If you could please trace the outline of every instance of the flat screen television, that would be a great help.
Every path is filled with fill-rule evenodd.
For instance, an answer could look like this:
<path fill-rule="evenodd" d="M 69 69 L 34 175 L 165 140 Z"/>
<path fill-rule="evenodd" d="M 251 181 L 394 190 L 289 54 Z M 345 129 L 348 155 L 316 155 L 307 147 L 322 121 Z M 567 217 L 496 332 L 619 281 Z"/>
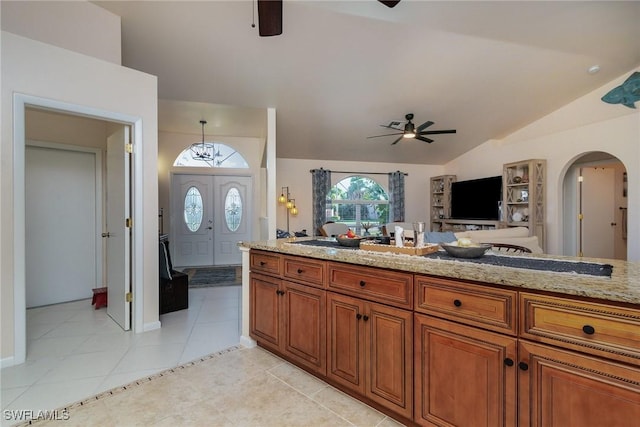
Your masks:
<path fill-rule="evenodd" d="M 485 220 L 499 220 L 499 204 L 501 200 L 502 186 L 502 176 L 484 178 L 471 180 L 453 182 L 451 189 L 451 218 L 456 219 Z"/>

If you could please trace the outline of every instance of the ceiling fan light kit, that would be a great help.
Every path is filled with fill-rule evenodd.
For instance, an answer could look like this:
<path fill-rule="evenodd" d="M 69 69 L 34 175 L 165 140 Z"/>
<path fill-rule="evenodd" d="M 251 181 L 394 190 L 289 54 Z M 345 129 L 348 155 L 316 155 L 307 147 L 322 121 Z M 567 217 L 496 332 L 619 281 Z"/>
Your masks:
<path fill-rule="evenodd" d="M 426 131 L 425 129 L 433 125 L 434 121 L 427 121 L 423 123 L 416 128 L 412 120 L 415 116 L 411 113 L 409 113 L 404 116 L 407 121 L 402 131 L 398 133 L 372 136 L 367 137 L 367 139 L 374 138 L 397 135 L 401 135 L 390 145 L 394 145 L 403 139 L 416 139 L 423 142 L 429 143 L 433 142 L 433 140 L 424 136 L 425 135 L 448 134 L 456 133 L 455 129 Z M 392 121 L 387 125 L 380 125 L 383 127 L 400 131 L 398 127 L 401 123 L 397 121 Z"/>

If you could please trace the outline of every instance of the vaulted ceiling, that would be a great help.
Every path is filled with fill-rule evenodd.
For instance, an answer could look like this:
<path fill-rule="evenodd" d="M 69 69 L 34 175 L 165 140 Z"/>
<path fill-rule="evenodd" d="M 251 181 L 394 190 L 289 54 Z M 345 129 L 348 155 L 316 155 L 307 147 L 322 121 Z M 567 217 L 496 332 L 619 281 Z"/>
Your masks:
<path fill-rule="evenodd" d="M 253 27 L 255 3 L 247 0 L 231 1 L 99 1 L 94 3 L 122 17 L 123 65 L 158 76 L 160 105 L 159 122 L 160 129 L 199 132 L 201 117 L 219 126 L 207 130 L 207 134 L 261 136 L 262 128 L 252 124 L 256 109 L 277 108 L 277 157 L 290 158 L 373 161 L 440 165 L 491 139 L 499 139 L 612 80 L 640 65 L 640 2 L 588 1 L 401 1 L 393 10 L 374 0 L 356 1 L 285 1 L 283 5 L 283 35 L 261 38 Z M 394 137 L 366 139 L 370 136 L 392 132 L 379 126 L 394 120 L 403 121 L 406 113 L 414 113 L 416 125 L 428 120 L 436 123 L 429 129 L 458 129 L 456 134 L 434 136 L 432 144 L 406 139 L 391 147 Z M 595 75 L 586 71 L 594 64 L 601 68 Z"/>

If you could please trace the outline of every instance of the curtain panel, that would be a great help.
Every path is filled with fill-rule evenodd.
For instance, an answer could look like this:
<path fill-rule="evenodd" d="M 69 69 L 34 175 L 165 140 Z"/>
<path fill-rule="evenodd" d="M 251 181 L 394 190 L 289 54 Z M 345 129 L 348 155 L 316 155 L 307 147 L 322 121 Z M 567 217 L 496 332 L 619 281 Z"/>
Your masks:
<path fill-rule="evenodd" d="M 319 232 L 319 228 L 327 221 L 326 216 L 327 208 L 331 206 L 331 202 L 329 198 L 329 193 L 331 189 L 331 171 L 320 168 L 320 169 L 311 170 L 312 178 L 312 209 L 313 235 L 317 235 Z"/>
<path fill-rule="evenodd" d="M 389 222 L 401 222 L 405 221 L 405 200 L 404 173 L 399 171 L 389 173 Z"/>

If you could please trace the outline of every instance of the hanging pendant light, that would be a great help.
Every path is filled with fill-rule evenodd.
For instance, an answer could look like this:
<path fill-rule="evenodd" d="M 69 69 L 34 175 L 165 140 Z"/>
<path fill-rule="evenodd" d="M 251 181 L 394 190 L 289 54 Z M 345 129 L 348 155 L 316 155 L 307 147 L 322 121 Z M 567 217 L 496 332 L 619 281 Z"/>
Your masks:
<path fill-rule="evenodd" d="M 221 157 L 222 155 L 220 151 L 216 151 L 214 143 L 206 143 L 204 137 L 204 125 L 208 122 L 204 120 L 199 120 L 202 127 L 202 142 L 192 144 L 190 148 L 192 157 L 195 160 L 203 161 L 208 162 L 211 166 L 215 157 Z"/>

